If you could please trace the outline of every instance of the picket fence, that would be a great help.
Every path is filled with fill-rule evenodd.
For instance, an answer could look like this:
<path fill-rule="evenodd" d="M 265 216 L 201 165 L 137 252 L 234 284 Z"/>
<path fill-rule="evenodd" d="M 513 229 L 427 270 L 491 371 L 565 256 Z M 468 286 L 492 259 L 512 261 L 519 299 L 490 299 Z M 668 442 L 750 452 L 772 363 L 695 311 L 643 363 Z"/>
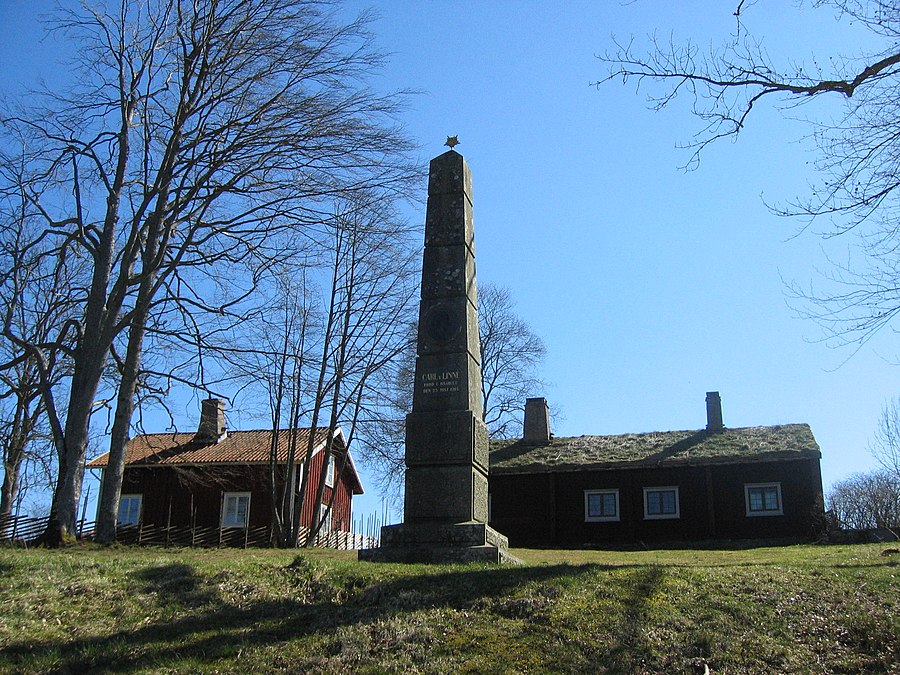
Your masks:
<path fill-rule="evenodd" d="M 243 528 L 185 527 L 140 525 L 136 526 L 120 526 L 117 530 L 117 541 L 122 544 L 200 547 L 271 547 L 273 538 L 270 527 Z M 14 517 L 8 516 L 0 519 L 0 544 L 29 547 L 35 544 L 47 526 L 47 518 Z M 377 537 L 351 532 L 319 532 L 314 541 L 314 547 L 347 550 L 378 547 L 379 543 Z M 92 541 L 94 533 L 94 521 L 79 521 L 76 530 L 77 539 Z M 308 528 L 301 528 L 300 541 L 305 541 L 309 532 Z"/>

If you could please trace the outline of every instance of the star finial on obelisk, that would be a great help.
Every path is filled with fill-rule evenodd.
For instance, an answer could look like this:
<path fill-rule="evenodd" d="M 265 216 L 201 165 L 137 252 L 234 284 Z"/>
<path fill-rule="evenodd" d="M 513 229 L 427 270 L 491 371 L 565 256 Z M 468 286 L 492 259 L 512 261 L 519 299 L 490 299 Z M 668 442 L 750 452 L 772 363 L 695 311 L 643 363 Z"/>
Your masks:
<path fill-rule="evenodd" d="M 448 136 L 445 145 L 449 147 L 452 151 L 455 146 L 459 144 L 458 136 L 454 135 L 452 136 Z"/>

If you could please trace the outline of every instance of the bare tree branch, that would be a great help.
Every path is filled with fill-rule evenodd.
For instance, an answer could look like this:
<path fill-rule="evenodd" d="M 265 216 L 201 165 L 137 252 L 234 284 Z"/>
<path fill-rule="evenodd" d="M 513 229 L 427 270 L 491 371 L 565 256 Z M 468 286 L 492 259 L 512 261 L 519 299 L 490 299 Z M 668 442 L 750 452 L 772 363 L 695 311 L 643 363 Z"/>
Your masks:
<path fill-rule="evenodd" d="M 900 101 L 896 93 L 900 84 L 900 6 L 886 0 L 833 0 L 814 3 L 814 10 L 830 4 L 840 21 L 865 27 L 879 45 L 859 57 L 833 55 L 825 65 L 785 63 L 779 65 L 746 31 L 741 19 L 748 8 L 744 2 L 737 3 L 738 32 L 707 53 L 689 41 L 651 39 L 646 49 L 637 47 L 632 39 L 600 57 L 610 70 L 597 86 L 616 80 L 649 87 L 648 105 L 657 111 L 686 96 L 701 127 L 686 145 L 691 151 L 686 168 L 697 168 L 704 148 L 724 138 L 736 138 L 750 121 L 753 111 L 766 101 L 780 108 L 793 108 L 813 99 L 834 95 L 842 99 L 843 113 L 839 118 L 809 121 L 818 152 L 815 168 L 819 177 L 808 193 L 785 205 L 770 207 L 778 215 L 802 218 L 805 230 L 813 221 L 828 223 L 819 233 L 827 238 L 852 234 L 862 260 L 852 267 L 840 265 L 825 276 L 818 289 L 791 288 L 803 314 L 816 320 L 825 330 L 826 339 L 838 345 L 862 344 L 887 325 L 894 324 L 900 307 L 898 253 L 900 242 Z"/>
<path fill-rule="evenodd" d="M 256 288 L 256 280 L 241 284 L 237 272 L 276 264 L 314 241 L 307 229 L 334 199 L 377 190 L 389 198 L 406 195 L 420 168 L 405 157 L 412 146 L 394 122 L 405 93 L 376 94 L 368 86 L 369 75 L 381 64 L 383 56 L 372 50 L 366 16 L 341 23 L 326 4 L 287 0 L 235 0 L 223 3 L 194 3 L 183 0 L 153 0 L 138 5 L 123 1 L 93 8 L 64 6 L 56 16 L 56 30 L 79 45 L 75 75 L 70 90 L 44 93 L 32 107 L 0 112 L 0 192 L 27 194 L 28 218 L 42 225 L 36 238 L 64 265 L 74 256 L 87 263 L 78 287 L 77 336 L 71 347 L 72 372 L 66 409 L 55 415 L 62 425 L 60 473 L 47 534 L 48 543 L 57 543 L 73 533 L 92 412 L 107 372 L 112 348 L 127 330 L 132 346 L 124 348 L 124 376 L 116 382 L 118 401 L 113 452 L 122 453 L 141 379 L 140 364 L 148 322 L 163 322 L 155 312 L 177 308 L 193 315 L 218 307 L 219 316 L 235 316 Z M 187 318 L 198 363 L 203 360 L 204 320 Z M 112 506 L 100 512 L 114 523 L 114 481 L 105 498 Z M 177 292 L 168 304 L 156 301 L 174 288 Z"/>

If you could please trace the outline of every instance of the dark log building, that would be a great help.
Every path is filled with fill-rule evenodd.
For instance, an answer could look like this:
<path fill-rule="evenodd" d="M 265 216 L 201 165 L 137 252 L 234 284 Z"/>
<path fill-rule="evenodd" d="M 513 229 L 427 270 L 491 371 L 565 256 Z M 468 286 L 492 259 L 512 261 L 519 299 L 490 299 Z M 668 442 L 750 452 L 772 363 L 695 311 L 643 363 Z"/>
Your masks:
<path fill-rule="evenodd" d="M 547 546 L 570 547 L 663 542 L 748 539 L 809 540 L 818 534 L 825 523 L 819 448 L 808 425 L 798 424 L 725 429 L 718 392 L 707 394 L 707 429 L 621 435 L 551 438 L 545 399 L 528 399 L 523 439 L 492 441 L 490 459 L 490 524 L 508 536 L 511 546 Z"/>

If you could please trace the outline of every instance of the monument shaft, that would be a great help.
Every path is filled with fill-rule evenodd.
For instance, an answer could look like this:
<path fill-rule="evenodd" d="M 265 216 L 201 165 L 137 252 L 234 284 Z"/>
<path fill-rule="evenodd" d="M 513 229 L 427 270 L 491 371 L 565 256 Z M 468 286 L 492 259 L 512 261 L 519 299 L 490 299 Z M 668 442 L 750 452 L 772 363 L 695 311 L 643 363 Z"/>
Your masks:
<path fill-rule="evenodd" d="M 430 162 L 413 405 L 406 419 L 406 472 L 404 524 L 382 527 L 381 548 L 360 550 L 361 560 L 400 562 L 517 562 L 507 553 L 507 538 L 488 527 L 488 431 L 482 419 L 481 382 L 471 174 L 462 156 L 451 149 Z"/>
<path fill-rule="evenodd" d="M 406 418 L 406 477 L 405 522 L 455 523 L 471 521 L 487 523 L 488 433 L 481 416 L 480 342 L 478 328 L 471 174 L 462 156 L 452 150 L 432 160 L 429 177 L 413 410 Z"/>

